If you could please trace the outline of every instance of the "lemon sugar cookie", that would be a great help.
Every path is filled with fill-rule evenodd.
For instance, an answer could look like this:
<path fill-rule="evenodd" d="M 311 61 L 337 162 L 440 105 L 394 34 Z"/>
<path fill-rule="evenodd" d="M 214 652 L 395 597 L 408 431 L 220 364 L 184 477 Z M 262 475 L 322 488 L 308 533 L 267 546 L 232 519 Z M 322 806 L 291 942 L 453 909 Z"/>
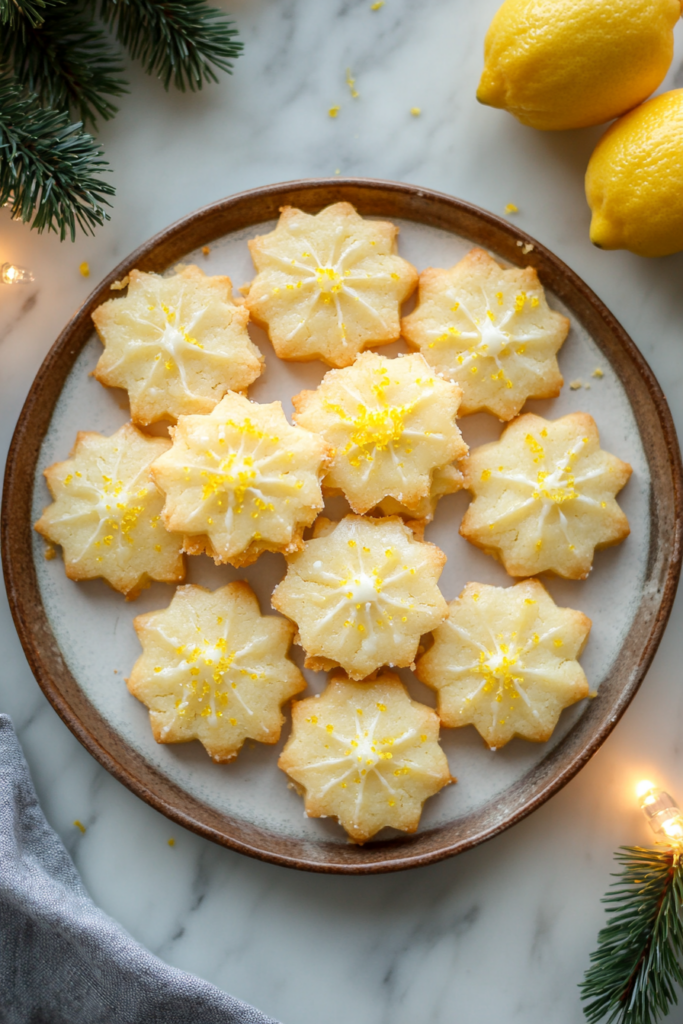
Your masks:
<path fill-rule="evenodd" d="M 307 654 L 306 667 L 322 669 L 339 665 L 354 679 L 362 679 L 383 665 L 409 666 L 413 663 L 421 636 L 436 627 L 447 614 L 447 605 L 436 583 L 447 558 L 436 545 L 419 541 L 399 517 L 372 519 L 350 515 L 335 525 L 324 519 L 317 520 L 314 539 L 305 542 L 303 551 L 289 558 L 287 574 L 272 594 L 273 607 L 298 623 L 300 642 Z"/>
<path fill-rule="evenodd" d="M 152 467 L 154 478 L 166 497 L 163 516 L 167 529 L 184 534 L 183 550 L 191 554 L 207 553 L 218 564 L 226 562 L 238 567 L 253 563 L 262 551 L 293 552 L 302 546 L 302 531 L 313 522 L 323 505 L 320 481 L 327 464 L 327 446 L 321 437 L 288 423 L 280 403 L 258 404 L 230 391 L 208 416 L 181 416 L 176 427 L 170 429 L 173 445 Z"/>
<path fill-rule="evenodd" d="M 491 749 L 500 748 L 515 736 L 542 743 L 549 739 L 563 709 L 588 696 L 588 681 L 577 660 L 586 645 L 592 621 L 578 611 L 558 607 L 538 580 L 527 580 L 505 589 L 471 582 L 449 606 L 449 616 L 434 632 L 434 644 L 416 665 L 418 678 L 437 693 L 439 714 L 443 724 L 452 728 L 473 724 Z"/>
<path fill-rule="evenodd" d="M 170 277 L 134 270 L 130 272 L 127 296 L 108 300 L 94 311 L 93 320 L 105 348 L 93 374 L 105 386 L 124 388 L 129 392 L 132 419 L 143 426 L 166 418 L 174 423 L 180 414 L 209 413 L 228 390 L 243 391 L 261 374 L 264 364 L 262 355 L 247 333 L 248 310 L 233 303 L 230 278 L 223 276 L 208 277 L 196 266 L 189 264 Z"/>
<path fill-rule="evenodd" d="M 400 305 L 413 292 L 418 275 L 411 264 L 397 255 L 398 228 L 389 222 L 363 219 L 350 203 L 341 202 L 329 206 L 314 216 L 291 207 L 283 207 L 276 230 L 249 241 L 249 246 L 257 274 L 248 291 L 246 303 L 253 320 L 267 331 L 279 358 L 298 361 L 321 359 L 333 367 L 349 366 L 360 351 L 371 345 L 387 344 L 398 339 L 400 332 Z"/>
<path fill-rule="evenodd" d="M 465 485 L 474 496 L 459 530 L 469 541 L 498 558 L 511 576 L 530 576 L 546 570 L 571 579 L 584 579 L 591 570 L 594 550 L 620 543 L 630 532 L 627 518 L 614 498 L 631 476 L 631 466 L 600 448 L 598 429 L 591 415 L 575 412 L 553 422 L 529 413 L 519 417 L 505 428 L 499 441 L 472 450 L 465 469 Z"/>
<path fill-rule="evenodd" d="M 178 743 L 198 739 L 215 762 L 233 761 L 247 738 L 271 745 L 278 741 L 284 719 L 281 709 L 285 701 L 306 688 L 305 679 L 287 655 L 294 630 L 292 624 L 277 616 L 261 616 L 257 599 L 247 583 L 240 580 L 212 592 L 197 585 L 178 587 L 169 608 L 138 616 L 133 622 L 143 649 L 126 683 L 131 693 L 148 707 L 153 735 L 158 743 Z"/>
<path fill-rule="evenodd" d="M 384 672 L 372 682 L 353 682 L 341 674 L 335 674 L 320 697 L 293 702 L 293 729 L 278 762 L 304 798 L 308 817 L 335 817 L 355 843 L 363 844 L 387 825 L 411 833 L 417 829 L 424 801 L 452 781 L 446 757 L 439 745 L 439 719 L 433 710 L 411 699 L 400 679 L 392 672 Z"/>
<path fill-rule="evenodd" d="M 167 439 L 146 436 L 130 424 L 126 424 L 109 438 L 94 432 L 79 432 L 69 459 L 51 466 L 44 472 L 53 500 L 35 525 L 35 529 L 51 542 L 62 547 L 67 577 L 77 581 L 102 577 L 115 589 L 133 599 L 154 580 L 172 583 L 184 579 L 184 566 L 181 552 L 182 536 L 166 532 L 161 517 L 163 499 L 150 474 L 151 463 L 171 446 Z"/>
<path fill-rule="evenodd" d="M 569 330 L 569 319 L 549 308 L 535 269 L 504 269 L 485 251 L 475 248 L 451 269 L 428 268 L 420 276 L 417 308 L 402 320 L 402 334 L 413 348 L 418 349 L 435 371 L 459 384 L 463 392 L 460 416 L 487 410 L 502 420 L 510 420 L 518 413 L 528 398 L 549 398 L 559 395 L 563 380 L 555 357 Z"/>
<path fill-rule="evenodd" d="M 466 455 L 467 447 L 455 422 L 462 391 L 457 386 L 434 375 L 421 355 L 390 359 L 372 352 L 360 354 L 351 367 L 328 371 L 316 391 L 304 391 L 293 398 L 295 423 L 321 434 L 334 450 L 334 456 L 322 485 L 327 492 L 344 494 L 355 513 L 366 513 L 388 496 L 413 509 L 429 495 L 433 471 Z"/>

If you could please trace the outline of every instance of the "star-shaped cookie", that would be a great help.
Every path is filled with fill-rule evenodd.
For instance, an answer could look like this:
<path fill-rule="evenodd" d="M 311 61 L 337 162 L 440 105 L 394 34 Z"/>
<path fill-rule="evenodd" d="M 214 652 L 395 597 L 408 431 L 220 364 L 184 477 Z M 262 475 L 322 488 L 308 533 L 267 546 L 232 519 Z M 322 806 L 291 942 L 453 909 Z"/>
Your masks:
<path fill-rule="evenodd" d="M 134 270 L 130 272 L 127 296 L 108 300 L 94 311 L 93 320 L 105 348 L 93 374 L 105 386 L 124 388 L 128 391 L 133 421 L 144 426 L 165 419 L 175 422 L 181 414 L 209 413 L 228 390 L 243 391 L 261 374 L 264 364 L 262 355 L 247 333 L 248 310 L 233 303 L 230 277 L 207 276 L 196 266 L 188 265 L 169 277 Z"/>
<path fill-rule="evenodd" d="M 519 417 L 505 428 L 499 441 L 473 449 L 465 466 L 465 486 L 474 496 L 459 530 L 467 539 L 501 561 L 511 576 L 530 576 L 546 570 L 571 579 L 584 579 L 591 569 L 595 550 L 620 543 L 630 532 L 627 518 L 614 498 L 631 476 L 631 466 L 601 449 L 597 426 L 590 415 L 578 412 L 552 422 L 530 413 Z"/>
<path fill-rule="evenodd" d="M 417 661 L 417 678 L 437 692 L 438 710 L 442 723 L 453 728 L 473 724 L 491 749 L 500 748 L 515 736 L 542 743 L 549 739 L 563 709 L 588 696 L 588 681 L 577 660 L 587 641 L 592 621 L 579 611 L 558 607 L 538 580 L 527 580 L 505 589 L 471 582 L 449 606 L 449 616 L 434 632 L 434 645 Z"/>
<path fill-rule="evenodd" d="M 233 582 L 213 592 L 197 585 L 178 587 L 169 608 L 138 616 L 133 622 L 144 652 L 136 662 L 127 683 L 130 692 L 149 708 L 152 731 L 158 743 L 178 743 L 198 739 L 215 762 L 233 761 L 247 738 L 269 744 L 277 743 L 284 720 L 281 709 L 285 701 L 306 688 L 305 679 L 287 655 L 294 631 L 292 624 L 276 616 L 261 616 L 257 599 L 246 582 Z"/>
<path fill-rule="evenodd" d="M 341 674 L 335 674 L 320 697 L 294 702 L 292 733 L 279 760 L 279 766 L 293 781 L 304 798 L 308 817 L 335 817 L 355 843 L 362 844 L 387 825 L 411 833 L 417 829 L 424 801 L 452 781 L 446 757 L 438 743 L 440 721 L 433 710 L 411 699 L 403 684 L 395 674 L 385 671 L 372 682 L 355 683 Z"/>
<path fill-rule="evenodd" d="M 208 553 L 218 564 L 226 562 L 238 567 L 253 563 L 263 550 L 290 553 L 301 547 L 303 530 L 312 523 L 323 506 L 320 482 L 327 465 L 327 446 L 321 437 L 287 422 L 280 402 L 260 405 L 230 391 L 208 416 L 185 416 L 170 430 L 174 445 L 152 467 L 154 478 L 166 497 L 163 514 L 167 529 L 184 534 L 184 550 L 191 554 Z"/>
<path fill-rule="evenodd" d="M 146 436 L 130 424 L 126 424 L 109 438 L 94 432 L 79 432 L 69 460 L 51 465 L 44 473 L 54 500 L 34 526 L 49 541 L 62 546 L 67 577 L 78 581 L 101 577 L 132 601 L 153 580 L 173 583 L 183 580 L 182 536 L 165 530 L 161 517 L 163 498 L 150 474 L 152 462 L 171 447 L 168 439 Z"/>
<path fill-rule="evenodd" d="M 430 493 L 434 471 L 466 455 L 467 447 L 455 422 L 461 396 L 460 388 L 435 375 L 420 354 L 392 359 L 369 352 L 360 355 L 351 367 L 328 371 L 316 391 L 304 391 L 293 399 L 296 423 L 321 434 L 334 450 L 334 455 L 323 484 L 325 491 L 344 494 L 355 513 L 366 513 L 388 497 L 415 510 Z"/>
<path fill-rule="evenodd" d="M 340 202 L 326 208 L 315 216 L 290 207 L 283 207 L 276 230 L 249 241 L 249 247 L 258 273 L 249 289 L 246 302 L 253 320 L 267 330 L 279 358 L 298 361 L 320 359 L 334 367 L 348 366 L 365 347 L 394 342 L 400 335 L 400 305 L 415 289 L 418 274 L 412 265 L 397 255 L 398 228 L 389 222 L 363 219 L 350 203 Z"/>
<path fill-rule="evenodd" d="M 428 268 L 420 276 L 417 308 L 402 321 L 402 334 L 413 348 L 418 349 L 437 372 L 459 384 L 463 392 L 461 416 L 485 410 L 503 420 L 510 420 L 519 412 L 528 398 L 548 398 L 558 396 L 563 382 L 556 356 L 569 331 L 569 320 L 549 307 L 535 269 L 504 269 L 482 249 L 473 249 L 451 269 Z"/>
<path fill-rule="evenodd" d="M 409 666 L 413 663 L 421 636 L 434 628 L 447 615 L 447 605 L 436 583 L 447 558 L 436 545 L 419 541 L 399 517 L 376 519 L 350 515 L 335 525 L 322 518 L 316 523 L 314 538 L 304 543 L 304 550 L 289 558 L 287 575 L 274 591 L 272 601 L 274 607 L 298 623 L 300 642 L 307 654 L 306 666 L 316 669 L 340 666 L 354 679 L 362 679 L 383 665 Z"/>

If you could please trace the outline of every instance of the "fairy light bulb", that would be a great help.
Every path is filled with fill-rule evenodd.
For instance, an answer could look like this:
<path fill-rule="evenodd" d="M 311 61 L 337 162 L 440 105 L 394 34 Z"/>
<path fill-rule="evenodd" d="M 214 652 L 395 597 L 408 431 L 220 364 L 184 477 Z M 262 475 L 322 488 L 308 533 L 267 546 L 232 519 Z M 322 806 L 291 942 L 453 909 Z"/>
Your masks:
<path fill-rule="evenodd" d="M 0 266 L 0 278 L 2 282 L 9 285 L 31 283 L 34 279 L 34 275 L 29 269 L 6 262 Z"/>
<path fill-rule="evenodd" d="M 636 786 L 636 793 L 641 808 L 651 828 L 656 835 L 665 837 L 670 840 L 683 843 L 683 815 L 675 800 L 667 793 L 648 780 L 643 780 Z"/>

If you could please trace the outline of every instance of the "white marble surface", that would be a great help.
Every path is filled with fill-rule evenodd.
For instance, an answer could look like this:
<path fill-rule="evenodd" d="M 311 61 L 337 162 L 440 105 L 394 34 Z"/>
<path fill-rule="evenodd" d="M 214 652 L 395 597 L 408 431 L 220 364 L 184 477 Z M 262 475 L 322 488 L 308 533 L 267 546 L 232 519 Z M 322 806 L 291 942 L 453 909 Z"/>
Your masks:
<path fill-rule="evenodd" d="M 479 849 L 436 866 L 402 874 L 365 878 L 326 877 L 288 871 L 222 850 L 170 824 L 109 777 L 78 744 L 45 701 L 25 662 L 5 603 L 1 621 L 4 670 L 0 679 L 0 709 L 13 715 L 46 813 L 72 853 L 94 899 L 141 941 L 169 962 L 199 974 L 289 1024 L 415 1024 L 510 1022 L 576 1024 L 583 1019 L 577 989 L 604 915 L 599 903 L 618 844 L 649 841 L 632 797 L 632 782 L 646 774 L 683 797 L 681 754 L 683 630 L 680 599 L 656 659 L 638 697 L 606 744 L 578 777 L 531 818 Z M 518 204 L 517 223 L 555 251 L 593 287 L 631 333 L 665 388 L 679 429 L 683 423 L 681 332 L 683 255 L 648 262 L 626 253 L 600 253 L 588 243 L 582 172 L 600 129 L 552 135 L 538 133 L 474 102 L 483 37 L 498 0 L 425 0 L 417 7 L 406 0 L 389 0 L 375 13 L 366 0 L 234 0 L 230 4 L 247 47 L 232 79 L 195 96 L 168 94 L 133 69 L 134 96 L 124 99 L 119 117 L 102 132 L 118 192 L 112 221 L 93 238 L 60 245 L 0 216 L 0 259 L 28 264 L 36 271 L 35 286 L 0 290 L 0 426 L 4 451 L 33 376 L 57 333 L 90 290 L 77 265 L 88 259 L 95 281 L 148 236 L 197 206 L 244 188 L 291 178 L 335 173 L 392 178 L 441 189 L 500 213 L 508 201 Z M 678 26 L 676 57 L 664 87 L 683 86 L 683 31 Z M 352 100 L 345 78 L 350 67 L 360 96 Z M 71 824 L 76 817 L 88 827 L 84 836 Z M 326 112 L 337 103 L 342 109 L 333 121 Z"/>

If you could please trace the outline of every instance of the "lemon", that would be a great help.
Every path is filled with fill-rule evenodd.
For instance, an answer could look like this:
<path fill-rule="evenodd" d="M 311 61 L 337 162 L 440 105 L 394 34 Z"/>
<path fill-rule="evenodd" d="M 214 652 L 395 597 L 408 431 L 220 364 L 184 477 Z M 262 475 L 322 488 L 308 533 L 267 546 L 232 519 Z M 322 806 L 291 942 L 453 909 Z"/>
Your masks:
<path fill-rule="evenodd" d="M 604 249 L 627 249 L 641 256 L 664 256 L 683 249 L 683 88 L 656 96 L 616 121 L 599 141 L 591 157 L 586 174 L 586 195 L 592 214 L 590 237 L 594 244 Z"/>
<path fill-rule="evenodd" d="M 663 80 L 673 56 L 673 28 L 680 16 L 682 0 L 505 0 L 491 23 L 485 41 L 485 65 L 476 96 L 480 102 L 510 111 L 524 124 L 547 130 L 571 129 L 598 124 L 627 112 L 648 97 Z"/>

